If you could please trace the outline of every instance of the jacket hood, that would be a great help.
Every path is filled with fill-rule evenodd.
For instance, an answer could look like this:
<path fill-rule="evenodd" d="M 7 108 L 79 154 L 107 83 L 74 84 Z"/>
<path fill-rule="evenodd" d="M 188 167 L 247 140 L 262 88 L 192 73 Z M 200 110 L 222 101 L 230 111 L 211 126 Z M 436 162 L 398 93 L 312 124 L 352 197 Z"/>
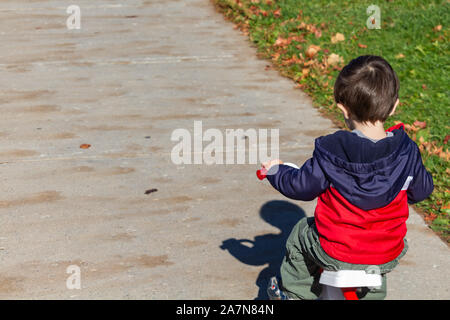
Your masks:
<path fill-rule="evenodd" d="M 391 131 L 394 135 L 375 142 L 351 132 L 341 130 L 329 135 L 316 138 L 314 156 L 332 186 L 350 202 L 364 210 L 379 208 L 389 204 L 402 189 L 409 175 L 412 171 L 413 162 L 411 157 L 417 147 L 402 128 Z"/>

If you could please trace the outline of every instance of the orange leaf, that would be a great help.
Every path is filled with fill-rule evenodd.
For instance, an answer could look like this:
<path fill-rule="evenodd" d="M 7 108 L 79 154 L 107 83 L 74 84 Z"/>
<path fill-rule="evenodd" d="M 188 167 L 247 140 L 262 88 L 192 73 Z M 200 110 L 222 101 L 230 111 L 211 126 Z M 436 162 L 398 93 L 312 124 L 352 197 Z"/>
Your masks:
<path fill-rule="evenodd" d="M 274 11 L 273 12 L 274 17 L 279 18 L 281 15 L 281 8 L 278 9 Z"/>
<path fill-rule="evenodd" d="M 428 214 L 426 217 L 425 215 L 425 219 L 427 222 L 431 222 L 434 221 L 437 217 L 437 215 L 433 213 Z"/>
<path fill-rule="evenodd" d="M 91 145 L 89 144 L 81 144 L 80 147 L 82 149 L 87 149 L 91 147 Z"/>
<path fill-rule="evenodd" d="M 304 42 L 306 41 L 302 35 L 292 35 L 288 37 L 287 40 L 289 40 L 289 43 L 293 41 L 300 42 Z"/>
<path fill-rule="evenodd" d="M 418 120 L 413 123 L 414 126 L 419 128 L 422 129 L 426 128 L 427 124 L 425 121 L 421 122 L 423 121 L 418 121 Z"/>
<path fill-rule="evenodd" d="M 321 49 L 319 46 L 314 45 L 310 45 L 306 51 L 305 53 L 307 57 L 311 58 L 317 54 Z"/>
<path fill-rule="evenodd" d="M 439 147 L 434 147 L 433 152 L 431 152 L 435 155 L 436 155 L 440 156 L 444 154 L 443 150 L 443 146 L 441 146 L 438 148 Z"/>
<path fill-rule="evenodd" d="M 303 22 L 301 22 L 300 25 L 297 26 L 297 29 L 306 29 L 306 24 Z"/>
<path fill-rule="evenodd" d="M 358 42 L 358 46 L 361 48 L 367 48 L 367 45 L 366 45 L 359 43 Z"/>
<path fill-rule="evenodd" d="M 420 129 L 418 128 L 413 125 L 407 124 L 405 123 L 404 125 L 406 130 L 409 131 L 417 132 Z"/>
<path fill-rule="evenodd" d="M 280 37 L 278 37 L 274 44 L 276 46 L 284 47 L 289 45 L 291 43 L 292 39 L 287 39 Z"/>

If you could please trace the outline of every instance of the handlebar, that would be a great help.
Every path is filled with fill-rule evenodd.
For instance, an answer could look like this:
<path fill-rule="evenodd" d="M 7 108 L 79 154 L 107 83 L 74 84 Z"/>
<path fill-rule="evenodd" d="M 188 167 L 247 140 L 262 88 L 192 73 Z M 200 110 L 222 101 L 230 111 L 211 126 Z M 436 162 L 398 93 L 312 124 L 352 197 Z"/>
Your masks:
<path fill-rule="evenodd" d="M 262 180 L 266 178 L 267 174 L 268 171 L 264 168 L 262 168 L 258 170 L 257 169 L 256 174 L 259 180 Z M 295 164 L 286 162 L 282 164 L 288 166 L 298 169 L 300 168 L 296 165 Z"/>
<path fill-rule="evenodd" d="M 264 168 L 258 170 L 257 169 L 256 174 L 259 180 L 262 180 L 266 178 L 267 174 L 267 170 Z"/>

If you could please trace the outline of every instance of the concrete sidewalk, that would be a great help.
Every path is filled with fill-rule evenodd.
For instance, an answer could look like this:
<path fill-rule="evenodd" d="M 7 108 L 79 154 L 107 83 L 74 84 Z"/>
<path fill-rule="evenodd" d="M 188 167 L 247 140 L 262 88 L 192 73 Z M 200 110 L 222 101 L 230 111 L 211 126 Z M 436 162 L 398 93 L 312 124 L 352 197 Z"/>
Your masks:
<path fill-rule="evenodd" d="M 202 121 L 204 129 L 280 128 L 280 158 L 301 164 L 312 154 L 314 138 L 334 131 L 332 123 L 319 115 L 306 95 L 260 60 L 246 38 L 219 14 L 208 0 L 129 0 L 125 2 L 76 0 L 81 12 L 81 30 L 68 30 L 66 8 L 73 3 L 64 1 L 9 1 L 0 2 L 2 48 L 0 66 L 3 82 L 1 93 L 2 113 L 0 120 L 0 166 L 2 181 L 0 188 L 0 299 L 245 299 L 264 298 L 267 279 L 277 272 L 282 258 L 283 245 L 293 225 L 303 216 L 313 214 L 315 202 L 292 202 L 255 177 L 256 165 L 174 165 L 169 157 L 175 142 L 170 140 L 173 131 L 181 127 L 193 132 L 194 121 Z M 449 248 L 426 227 L 419 215 L 412 210 L 408 225 L 409 252 L 388 279 L 389 299 L 449 299 Z M 81 273 L 81 289 L 67 289 L 69 265 L 79 266 Z M 89 149 L 80 149 L 80 144 L 91 144 Z M 150 188 L 158 191 L 145 194 Z"/>

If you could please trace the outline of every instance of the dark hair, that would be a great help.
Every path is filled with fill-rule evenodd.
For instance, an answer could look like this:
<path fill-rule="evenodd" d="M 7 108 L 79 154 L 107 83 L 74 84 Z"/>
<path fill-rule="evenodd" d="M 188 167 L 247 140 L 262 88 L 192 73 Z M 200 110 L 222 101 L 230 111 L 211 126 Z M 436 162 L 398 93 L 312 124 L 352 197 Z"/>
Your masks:
<path fill-rule="evenodd" d="M 359 122 L 369 122 L 374 123 L 377 121 L 385 122 L 392 110 L 398 97 L 399 87 L 399 81 L 395 72 L 386 60 L 378 56 L 366 55 L 368 56 L 361 56 L 353 60 L 340 71 L 334 86 L 334 97 L 336 102 L 345 106 L 353 119 Z"/>

